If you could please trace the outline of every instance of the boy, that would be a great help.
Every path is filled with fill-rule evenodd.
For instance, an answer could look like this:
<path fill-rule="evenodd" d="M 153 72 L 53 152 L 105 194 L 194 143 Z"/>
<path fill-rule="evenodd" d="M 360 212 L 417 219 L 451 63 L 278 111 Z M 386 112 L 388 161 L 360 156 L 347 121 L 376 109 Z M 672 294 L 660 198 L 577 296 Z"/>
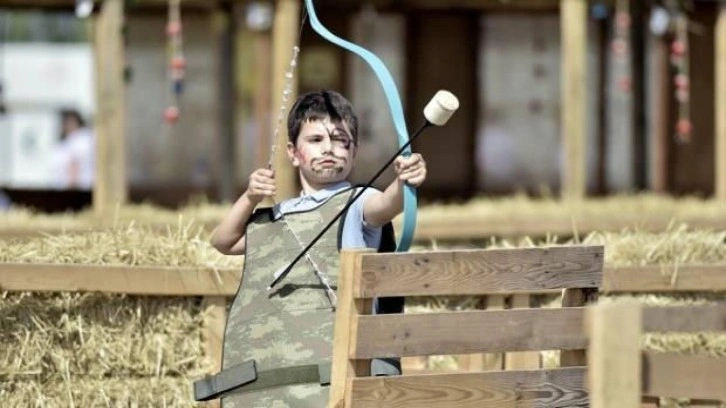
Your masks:
<path fill-rule="evenodd" d="M 288 120 L 288 157 L 298 173 L 302 187 L 301 195 L 267 209 L 253 210 L 265 198 L 275 196 L 274 172 L 269 169 L 257 169 L 250 177 L 247 191 L 241 196 L 213 234 L 212 243 L 222 253 L 232 255 L 246 254 L 242 284 L 230 310 L 226 329 L 222 373 L 218 374 L 221 383 L 228 378 L 231 384 L 211 391 L 222 394 L 223 407 L 265 407 L 320 408 L 327 405 L 329 372 L 334 316 L 334 302 L 338 273 L 338 251 L 342 248 L 380 248 L 384 229 L 402 209 L 404 183 L 417 187 L 426 179 L 426 165 L 421 156 L 398 157 L 394 163 L 397 178 L 382 192 L 369 187 L 309 252 L 273 290 L 267 291 L 276 271 L 285 267 L 346 204 L 356 191 L 346 180 L 352 168 L 358 145 L 358 120 L 350 103 L 337 92 L 319 91 L 301 96 L 291 110 Z M 384 360 L 374 360 L 371 369 L 373 374 L 397 374 L 397 368 Z"/>

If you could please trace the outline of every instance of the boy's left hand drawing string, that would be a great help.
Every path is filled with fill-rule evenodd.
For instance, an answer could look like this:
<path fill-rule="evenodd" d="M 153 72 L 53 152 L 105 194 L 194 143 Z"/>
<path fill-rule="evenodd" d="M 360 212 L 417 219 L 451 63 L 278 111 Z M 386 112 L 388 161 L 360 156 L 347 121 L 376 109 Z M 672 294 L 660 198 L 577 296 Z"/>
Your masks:
<path fill-rule="evenodd" d="M 281 107 L 272 140 L 269 158 L 267 168 L 274 171 L 273 165 L 277 147 L 277 142 L 280 126 L 284 119 L 291 93 L 292 81 L 299 52 L 299 47 L 295 46 L 289 68 L 285 75 L 285 87 L 283 93 Z M 305 254 L 305 258 L 312 267 L 316 275 L 325 289 L 328 298 L 333 308 L 335 308 L 337 303 L 337 297 L 326 273 L 322 270 L 311 256 L 309 250 Z M 280 219 L 284 224 L 285 230 L 289 231 L 296 241 L 302 251 L 306 248 L 299 235 L 288 221 L 280 207 Z M 274 273 L 273 277 L 276 281 L 286 268 L 284 267 Z M 269 197 L 273 205 L 273 207 L 277 205 L 274 197 Z"/>

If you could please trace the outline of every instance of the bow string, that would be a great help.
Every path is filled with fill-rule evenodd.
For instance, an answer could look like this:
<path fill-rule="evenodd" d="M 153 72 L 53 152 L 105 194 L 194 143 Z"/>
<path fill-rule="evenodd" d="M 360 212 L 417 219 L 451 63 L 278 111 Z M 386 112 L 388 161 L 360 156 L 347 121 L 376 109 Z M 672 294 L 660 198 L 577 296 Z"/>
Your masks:
<path fill-rule="evenodd" d="M 319 20 L 315 11 L 313 0 L 305 0 L 306 9 L 312 28 L 326 40 L 362 58 L 371 68 L 381 85 L 387 100 L 393 123 L 396 131 L 399 149 L 409 141 L 409 134 L 407 129 L 401 101 L 397 87 L 390 73 L 383 62 L 372 52 L 358 45 L 337 36 L 328 30 Z M 404 252 L 408 250 L 412 242 L 416 224 L 417 196 L 415 188 L 409 185 L 404 185 L 404 200 L 403 223 L 396 250 L 398 252 Z M 409 146 L 403 152 L 404 156 L 412 154 Z"/>

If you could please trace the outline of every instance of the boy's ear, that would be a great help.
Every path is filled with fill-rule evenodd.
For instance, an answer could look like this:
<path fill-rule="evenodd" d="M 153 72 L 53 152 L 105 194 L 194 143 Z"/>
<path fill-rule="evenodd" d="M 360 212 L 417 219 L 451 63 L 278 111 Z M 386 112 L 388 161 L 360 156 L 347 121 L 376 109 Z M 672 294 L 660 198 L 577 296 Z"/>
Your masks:
<path fill-rule="evenodd" d="M 287 142 L 287 154 L 288 158 L 294 167 L 299 167 L 300 163 L 298 159 L 295 155 L 295 151 L 296 149 L 295 145 L 291 142 Z"/>

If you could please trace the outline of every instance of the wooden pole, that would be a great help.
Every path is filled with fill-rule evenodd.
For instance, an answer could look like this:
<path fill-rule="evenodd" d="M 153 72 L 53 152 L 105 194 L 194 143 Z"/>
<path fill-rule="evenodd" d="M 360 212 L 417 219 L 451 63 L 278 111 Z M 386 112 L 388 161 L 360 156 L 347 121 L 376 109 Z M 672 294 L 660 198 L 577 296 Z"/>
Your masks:
<path fill-rule="evenodd" d="M 585 156 L 587 99 L 586 94 L 586 54 L 587 32 L 587 0 L 561 0 L 560 16 L 561 20 L 562 68 L 561 78 L 562 82 L 561 122 L 562 126 L 562 140 L 564 152 L 564 160 L 561 171 L 562 187 L 562 198 L 570 200 L 576 200 L 584 198 L 586 191 L 586 173 Z"/>
<path fill-rule="evenodd" d="M 113 211 L 117 205 L 122 205 L 127 201 L 126 150 L 125 138 L 126 116 L 124 80 L 124 41 L 123 36 L 124 14 L 124 0 L 104 0 L 94 27 L 94 54 L 96 86 L 96 102 L 97 108 L 95 125 L 96 141 L 96 161 L 95 180 L 93 192 L 93 202 L 94 212 L 99 216 L 104 216 Z"/>
<path fill-rule="evenodd" d="M 220 146 L 218 188 L 218 198 L 223 201 L 232 202 L 236 197 L 236 174 L 235 105 L 235 71 L 236 51 L 235 42 L 237 26 L 233 5 L 222 3 L 214 15 L 215 26 L 220 49 L 218 86 L 219 92 L 219 140 Z"/>
<path fill-rule="evenodd" d="M 631 18 L 630 35 L 630 47 L 632 94 L 632 103 L 631 107 L 632 115 L 631 127 L 632 131 L 632 144 L 634 160 L 633 173 L 635 188 L 639 190 L 645 189 L 647 185 L 647 154 L 648 150 L 646 133 L 646 116 L 645 67 L 646 63 L 644 9 L 644 1 L 630 0 L 629 5 Z"/>
<path fill-rule="evenodd" d="M 715 34 L 716 60 L 715 79 L 716 85 L 715 89 L 716 131 L 716 195 L 719 200 L 726 200 L 726 4 L 722 4 L 719 13 L 716 25 Z"/>
<path fill-rule="evenodd" d="M 256 140 L 257 145 L 255 162 L 257 167 L 264 167 L 267 163 L 270 153 L 269 149 L 272 138 L 270 126 L 272 118 L 270 107 L 272 106 L 271 99 L 272 90 L 271 87 L 271 52 L 272 44 L 270 32 L 267 30 L 255 32 L 255 46 L 256 50 L 255 67 L 255 76 L 256 80 L 255 89 L 254 115 L 257 126 Z"/>
<path fill-rule="evenodd" d="M 642 329 L 642 308 L 636 301 L 598 305 L 591 309 L 588 318 L 589 326 L 590 350 L 588 362 L 589 368 L 588 372 L 590 389 L 590 400 L 592 408 L 633 408 L 640 407 L 641 377 L 640 337 Z"/>
<path fill-rule="evenodd" d="M 669 122 L 671 95 L 671 83 L 668 40 L 664 39 L 657 39 L 655 42 L 655 47 L 656 60 L 655 65 L 657 70 L 656 74 L 657 90 L 654 96 L 656 102 L 654 115 L 652 123 L 653 127 L 651 134 L 651 140 L 653 155 L 650 168 L 650 186 L 653 191 L 657 193 L 666 193 L 668 189 L 668 151 L 670 130 Z"/>
<path fill-rule="evenodd" d="M 278 117 L 283 106 L 283 93 L 286 82 L 285 74 L 289 69 L 294 47 L 298 44 L 300 24 L 300 0 L 277 0 L 273 25 L 273 49 L 271 110 L 273 123 L 273 130 L 277 123 Z M 287 157 L 286 148 L 288 140 L 286 127 L 287 115 L 285 115 L 279 125 L 279 133 L 276 141 L 277 149 L 274 159 L 275 176 L 277 185 L 277 193 L 276 200 L 280 201 L 297 195 L 297 176 Z M 294 79 L 291 91 L 285 112 L 287 113 L 295 100 L 297 93 L 297 79 Z M 296 69 L 295 78 L 299 75 Z"/>

